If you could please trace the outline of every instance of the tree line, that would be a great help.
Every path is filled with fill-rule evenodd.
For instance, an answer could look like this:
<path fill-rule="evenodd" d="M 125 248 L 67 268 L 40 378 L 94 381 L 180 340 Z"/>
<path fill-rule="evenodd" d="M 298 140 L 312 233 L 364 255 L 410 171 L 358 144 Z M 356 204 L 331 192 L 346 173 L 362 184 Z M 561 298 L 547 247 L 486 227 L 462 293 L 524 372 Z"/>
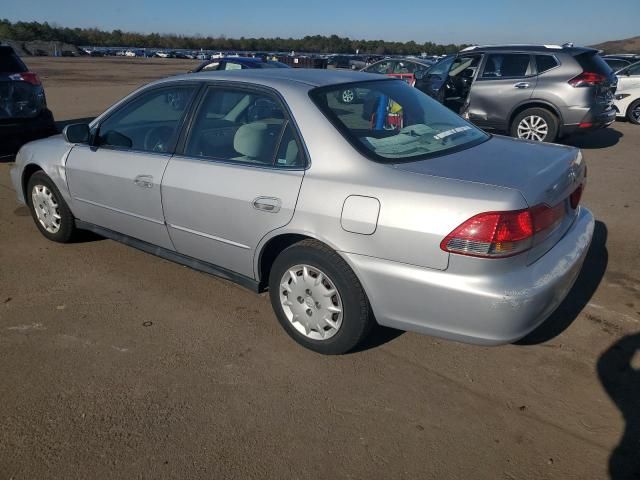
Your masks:
<path fill-rule="evenodd" d="M 269 51 L 292 51 L 322 53 L 360 53 L 405 55 L 425 53 L 433 55 L 441 55 L 459 51 L 464 45 L 409 42 L 393 42 L 381 40 L 356 40 L 335 35 L 325 36 L 317 35 L 300 38 L 228 38 L 224 36 L 189 36 L 173 34 L 123 32 L 118 29 L 107 31 L 94 28 L 71 28 L 37 22 L 11 22 L 6 19 L 0 19 L 0 38 L 22 41 L 54 41 L 67 43 L 79 46 L 151 48 L 205 50 Z"/>

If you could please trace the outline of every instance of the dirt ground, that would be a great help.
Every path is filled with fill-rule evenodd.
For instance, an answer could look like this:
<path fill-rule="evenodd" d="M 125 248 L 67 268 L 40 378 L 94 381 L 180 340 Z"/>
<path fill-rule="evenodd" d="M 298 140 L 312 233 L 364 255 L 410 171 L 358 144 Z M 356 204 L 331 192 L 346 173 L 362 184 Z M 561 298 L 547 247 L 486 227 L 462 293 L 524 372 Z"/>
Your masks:
<path fill-rule="evenodd" d="M 582 147 L 590 169 L 584 203 L 597 217 L 596 234 L 583 272 L 565 304 L 537 331 L 517 345 L 484 348 L 382 329 L 361 352 L 329 358 L 304 350 L 287 337 L 277 323 L 266 295 L 257 296 L 235 285 L 109 241 L 91 237 L 69 246 L 48 242 L 37 231 L 25 207 L 17 205 L 8 174 L 11 164 L 0 164 L 0 479 L 174 478 L 479 479 L 630 479 L 640 460 L 640 357 L 640 283 L 640 127 L 620 121 L 607 130 L 567 141 Z M 154 59 L 69 59 L 33 58 L 26 61 L 43 78 L 50 107 L 59 121 L 93 116 L 137 86 L 158 77 L 188 70 L 195 62 Z"/>

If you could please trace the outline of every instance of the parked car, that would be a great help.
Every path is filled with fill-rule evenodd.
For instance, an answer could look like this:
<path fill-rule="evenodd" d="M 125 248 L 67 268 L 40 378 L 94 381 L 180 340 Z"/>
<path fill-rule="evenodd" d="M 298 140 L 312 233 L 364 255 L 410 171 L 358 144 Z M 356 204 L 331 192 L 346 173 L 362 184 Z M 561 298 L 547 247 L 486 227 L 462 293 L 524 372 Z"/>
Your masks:
<path fill-rule="evenodd" d="M 12 155 L 16 153 L 21 145 L 29 141 L 55 134 L 56 130 L 52 114 L 47 107 L 44 90 L 39 78 L 36 73 L 30 71 L 10 46 L 0 46 L 0 155 Z"/>
<path fill-rule="evenodd" d="M 208 72 L 167 78 L 137 90 L 88 124 L 68 125 L 60 136 L 27 144 L 20 151 L 10 175 L 20 201 L 27 203 L 38 229 L 48 240 L 69 242 L 77 229 L 87 229 L 151 253 L 236 282 L 258 292 L 268 290 L 278 320 L 289 335 L 303 346 L 325 354 L 344 353 L 361 343 L 375 323 L 477 344 L 492 345 L 516 341 L 538 326 L 563 300 L 578 275 L 590 243 L 595 222 L 590 212 L 578 204 L 586 179 L 586 167 L 579 150 L 569 147 L 529 143 L 487 134 L 401 80 L 357 72 L 295 69 L 273 69 L 238 72 Z M 345 107 L 334 98 L 348 83 L 378 99 L 380 117 L 373 123 L 362 117 L 364 104 Z"/>
<path fill-rule="evenodd" d="M 413 86 L 415 84 L 416 72 L 422 71 L 426 71 L 433 63 L 428 60 L 418 59 L 387 58 L 375 62 L 363 69 L 363 72 L 379 74 L 401 79 Z M 348 88 L 337 93 L 337 99 L 342 103 L 347 104 L 364 101 L 363 92 L 352 88 Z"/>
<path fill-rule="evenodd" d="M 349 69 L 351 68 L 350 59 L 352 57 L 345 55 L 333 55 L 328 57 L 328 61 L 327 62 L 328 66 L 335 68 L 342 68 Z"/>
<path fill-rule="evenodd" d="M 631 122 L 635 124 L 640 124 L 640 61 L 617 72 L 618 80 L 618 88 L 616 92 L 614 103 L 618 116 L 625 117 Z"/>
<path fill-rule="evenodd" d="M 640 55 L 626 54 L 619 54 L 617 55 L 606 55 L 602 57 L 604 61 L 608 64 L 613 71 L 616 72 L 624 68 L 629 66 L 634 63 L 640 61 Z"/>
<path fill-rule="evenodd" d="M 543 46 L 520 46 L 469 47 L 458 54 L 447 57 L 416 77 L 416 87 L 484 129 L 509 132 L 514 137 L 530 140 L 552 142 L 561 137 L 579 131 L 586 131 L 606 127 L 614 121 L 616 116 L 613 103 L 617 80 L 612 71 L 595 50 L 589 48 L 547 45 Z"/>
<path fill-rule="evenodd" d="M 219 59 L 206 61 L 197 66 L 197 67 L 189 73 L 204 71 L 227 70 L 253 69 L 276 68 L 290 68 L 289 66 L 281 62 L 252 57 L 224 57 Z"/>
<path fill-rule="evenodd" d="M 416 73 L 425 71 L 433 65 L 432 61 L 425 59 L 411 58 L 413 59 L 399 58 L 387 58 L 376 62 L 361 70 L 368 73 L 382 74 L 401 79 L 413 86 L 416 80 Z"/>

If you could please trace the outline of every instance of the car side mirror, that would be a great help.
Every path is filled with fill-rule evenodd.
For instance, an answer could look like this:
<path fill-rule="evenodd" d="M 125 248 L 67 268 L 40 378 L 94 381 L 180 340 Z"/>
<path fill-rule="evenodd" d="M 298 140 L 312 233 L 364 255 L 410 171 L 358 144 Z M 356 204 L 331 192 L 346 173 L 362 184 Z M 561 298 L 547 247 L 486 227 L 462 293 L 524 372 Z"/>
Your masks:
<path fill-rule="evenodd" d="M 66 141 L 70 143 L 80 144 L 89 142 L 90 134 L 89 125 L 84 123 L 79 123 L 77 124 L 71 124 L 64 127 L 62 134 Z"/>

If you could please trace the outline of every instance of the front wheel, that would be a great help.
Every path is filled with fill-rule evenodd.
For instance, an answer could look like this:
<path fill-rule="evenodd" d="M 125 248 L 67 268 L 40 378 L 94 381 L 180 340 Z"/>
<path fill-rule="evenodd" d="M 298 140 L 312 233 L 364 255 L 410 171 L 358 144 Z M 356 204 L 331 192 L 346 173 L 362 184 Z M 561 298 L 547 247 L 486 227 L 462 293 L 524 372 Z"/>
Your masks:
<path fill-rule="evenodd" d="M 531 108 L 523 111 L 516 116 L 511 125 L 510 132 L 511 136 L 521 139 L 542 142 L 551 142 L 555 141 L 558 135 L 558 120 L 556 116 L 547 110 L 542 108 Z"/>
<path fill-rule="evenodd" d="M 627 114 L 627 118 L 632 124 L 640 125 L 640 99 L 635 101 L 628 107 Z"/>
<path fill-rule="evenodd" d="M 366 295 L 354 272 L 338 254 L 325 245 L 314 240 L 304 240 L 285 249 L 276 259 L 270 272 L 269 285 L 271 303 L 278 319 L 285 330 L 296 342 L 309 349 L 327 355 L 345 353 L 353 349 L 366 338 L 374 322 Z"/>
<path fill-rule="evenodd" d="M 27 185 L 26 197 L 27 203 L 35 223 L 37 227 L 44 236 L 50 240 L 62 243 L 67 243 L 71 241 L 75 230 L 75 221 L 71 212 L 54 183 L 44 172 L 38 171 L 31 176 Z"/>

